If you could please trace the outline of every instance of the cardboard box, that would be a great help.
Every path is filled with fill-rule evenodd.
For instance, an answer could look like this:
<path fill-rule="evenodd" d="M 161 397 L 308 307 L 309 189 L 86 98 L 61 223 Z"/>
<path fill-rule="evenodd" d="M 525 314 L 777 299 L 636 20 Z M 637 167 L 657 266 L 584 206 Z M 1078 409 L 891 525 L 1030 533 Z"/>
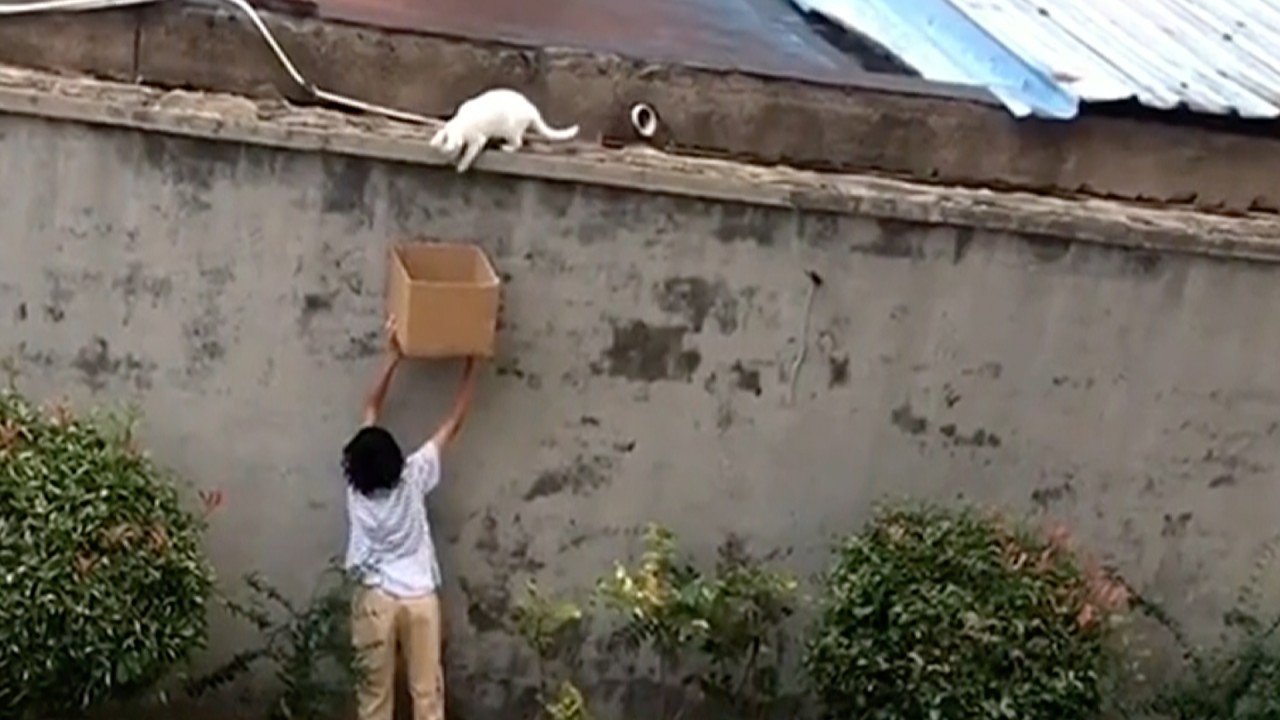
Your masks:
<path fill-rule="evenodd" d="M 407 242 L 392 247 L 389 271 L 388 311 L 397 317 L 399 343 L 406 356 L 422 358 L 469 356 L 491 357 L 494 353 L 500 286 L 500 281 L 490 261 L 478 247 L 463 243 L 429 242 Z"/>

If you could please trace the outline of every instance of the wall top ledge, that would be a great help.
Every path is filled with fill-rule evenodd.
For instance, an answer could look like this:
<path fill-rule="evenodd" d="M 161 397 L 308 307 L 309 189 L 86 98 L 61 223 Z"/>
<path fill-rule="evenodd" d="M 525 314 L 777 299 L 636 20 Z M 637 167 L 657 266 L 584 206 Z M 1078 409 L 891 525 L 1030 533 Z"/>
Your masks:
<path fill-rule="evenodd" d="M 948 225 L 1062 241 L 1078 241 L 1153 252 L 1174 252 L 1280 263 L 1280 218 L 1266 215 L 1230 216 L 1096 199 L 1077 199 L 921 184 L 865 175 L 840 175 L 667 154 L 651 148 L 608 149 L 586 143 L 544 145 L 534 141 L 517 153 L 485 152 L 471 170 L 517 177 L 592 185 L 808 212 L 841 214 L 930 225 Z M 439 124 L 423 126 L 225 94 L 170 90 L 0 66 L 0 113 L 308 152 L 323 152 L 429 166 L 445 165 L 426 143 Z"/>

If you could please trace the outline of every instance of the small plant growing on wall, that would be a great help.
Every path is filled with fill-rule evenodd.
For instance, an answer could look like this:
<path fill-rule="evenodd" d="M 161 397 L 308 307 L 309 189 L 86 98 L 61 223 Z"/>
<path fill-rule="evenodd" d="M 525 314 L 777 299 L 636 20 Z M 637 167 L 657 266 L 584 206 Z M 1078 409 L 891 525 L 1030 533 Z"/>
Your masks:
<path fill-rule="evenodd" d="M 804 667 L 827 718 L 970 720 L 974 718 L 1013 718 L 1035 720 L 1095 717 L 1103 703 L 1103 690 L 1113 662 L 1111 642 L 1115 614 L 1123 610 L 1129 598 L 1123 584 L 1081 562 L 1060 531 L 1045 535 L 972 509 L 905 504 L 883 507 L 862 531 L 843 541 L 825 585 L 820 614 L 808 647 Z"/>
<path fill-rule="evenodd" d="M 620 615 L 619 638 L 633 649 L 647 648 L 657 657 L 660 685 L 665 693 L 669 684 L 693 685 L 701 695 L 739 718 L 759 717 L 768 713 L 780 699 L 780 669 L 784 645 L 782 624 L 795 610 L 797 584 L 790 576 L 770 569 L 736 551 L 723 552 L 713 574 L 705 574 L 678 555 L 675 535 L 661 526 L 651 525 L 646 533 L 645 551 L 634 569 L 618 563 L 613 574 L 599 582 L 596 594 L 604 607 Z M 672 709 L 663 704 L 662 717 L 672 717 Z"/>
<path fill-rule="evenodd" d="M 201 550 L 202 517 L 183 508 L 172 476 L 134 446 L 132 417 L 102 412 L 76 417 L 64 404 L 39 409 L 12 388 L 0 392 L 0 717 L 45 718 L 131 698 L 150 687 L 205 644 L 206 636 L 205 605 L 213 575 Z"/>
<path fill-rule="evenodd" d="M 235 655 L 214 670 L 187 683 L 187 693 L 196 698 L 228 686 L 261 664 L 269 665 L 279 688 L 279 696 L 269 704 L 267 716 L 273 720 L 326 720 L 342 716 L 363 678 L 363 667 L 358 649 L 353 645 L 350 627 L 355 580 L 336 562 L 331 562 L 305 605 L 294 603 L 257 573 L 246 575 L 244 580 L 249 596 L 244 602 L 228 598 L 223 601 L 230 613 L 250 623 L 260 633 L 260 643 Z"/>
<path fill-rule="evenodd" d="M 1272 720 L 1280 717 L 1280 612 L 1264 608 L 1258 587 L 1274 560 L 1277 542 L 1273 540 L 1265 546 L 1250 578 L 1241 588 L 1233 608 L 1224 616 L 1224 636 L 1216 646 L 1200 647 L 1190 642 L 1180 626 L 1164 609 L 1148 599 L 1138 597 L 1136 606 L 1169 630 L 1183 653 L 1184 666 L 1181 673 L 1151 700 L 1126 709 L 1129 717 L 1157 716 L 1174 720 Z"/>
<path fill-rule="evenodd" d="M 582 693 L 571 677 L 573 661 L 581 644 L 585 621 L 582 609 L 574 603 L 552 597 L 541 591 L 535 582 L 531 581 L 527 585 L 525 598 L 518 603 L 513 615 L 516 631 L 538 658 L 538 701 L 548 720 L 588 720 L 590 716 Z"/>

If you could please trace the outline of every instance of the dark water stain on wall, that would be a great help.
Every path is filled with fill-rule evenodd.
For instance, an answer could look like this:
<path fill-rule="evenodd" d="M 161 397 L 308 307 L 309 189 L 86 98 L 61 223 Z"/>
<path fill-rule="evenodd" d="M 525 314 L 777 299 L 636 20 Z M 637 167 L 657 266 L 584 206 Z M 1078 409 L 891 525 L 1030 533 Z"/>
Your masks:
<path fill-rule="evenodd" d="M 324 154 L 321 161 L 324 182 L 322 187 L 321 202 L 321 212 L 342 215 L 355 220 L 356 227 L 370 227 L 373 221 L 373 212 L 367 196 L 367 192 L 373 167 L 372 161 L 336 155 Z"/>
<path fill-rule="evenodd" d="M 333 350 L 332 357 L 341 362 L 355 361 L 379 355 L 383 352 L 383 338 L 380 330 L 371 330 L 358 333 L 353 333 L 349 335 L 344 343 Z"/>
<path fill-rule="evenodd" d="M 879 257 L 901 259 L 923 259 L 925 255 L 923 243 L 925 242 L 924 231 L 920 225 L 901 221 L 884 219 L 874 224 L 878 232 L 870 242 L 856 242 L 850 246 L 850 250 L 855 253 Z"/>
<path fill-rule="evenodd" d="M 1034 259 L 1042 263 L 1050 264 L 1058 262 L 1068 257 L 1074 247 L 1074 242 L 1059 237 L 1039 235 L 1025 235 L 1020 236 Z"/>
<path fill-rule="evenodd" d="M 909 401 L 892 410 L 890 418 L 891 423 L 905 433 L 912 435 L 920 435 L 926 432 L 929 424 L 927 418 L 914 414 L 910 403 Z"/>
<path fill-rule="evenodd" d="M 580 208 L 580 212 L 565 214 L 564 219 L 573 221 L 572 233 L 584 246 L 616 241 L 620 230 L 646 227 L 652 222 L 655 211 L 647 197 L 636 192 L 601 186 L 573 186 L 564 186 L 558 191 L 570 195 L 573 204 Z"/>
<path fill-rule="evenodd" d="M 588 494 L 608 483 L 614 464 L 611 457 L 600 455 L 585 457 L 580 455 L 567 465 L 540 473 L 523 497 L 526 502 L 532 501 L 566 492 L 578 495 Z"/>
<path fill-rule="evenodd" d="M 154 133 L 138 133 L 134 136 L 141 145 L 144 161 L 171 182 L 176 192 L 180 212 L 189 215 L 209 211 L 212 207 L 210 200 L 215 181 L 220 177 L 231 177 L 243 154 L 243 146 L 230 143 L 213 143 Z"/>
<path fill-rule="evenodd" d="M 303 297 L 303 306 L 301 311 L 303 315 L 314 315 L 323 312 L 331 312 L 333 308 L 333 301 L 338 291 L 331 291 L 327 293 L 306 293 Z"/>
<path fill-rule="evenodd" d="M 944 383 L 942 390 L 943 398 L 946 408 L 950 409 L 955 407 L 963 398 L 963 395 L 959 392 L 949 383 Z"/>
<path fill-rule="evenodd" d="M 571 210 L 577 202 L 588 202 L 596 197 L 592 195 L 598 188 L 594 186 L 567 186 L 561 183 L 547 182 L 533 182 L 528 184 L 525 192 L 527 201 L 540 210 L 540 214 L 544 214 L 556 222 L 569 221 Z"/>
<path fill-rule="evenodd" d="M 478 633 L 503 632 L 506 628 L 506 617 L 512 607 L 510 593 L 505 589 L 493 584 L 482 584 L 476 583 L 465 575 L 458 579 L 460 590 L 467 600 L 466 615 L 468 624 Z"/>
<path fill-rule="evenodd" d="M 1187 529 L 1193 517 L 1193 513 L 1189 511 L 1184 511 L 1177 514 L 1164 514 L 1161 533 L 1162 538 L 1177 538 L 1185 535 Z"/>
<path fill-rule="evenodd" d="M 107 340 L 100 336 L 95 335 L 85 345 L 80 348 L 70 365 L 80 372 L 84 384 L 94 393 L 102 391 L 113 377 L 129 381 L 137 391 L 146 390 L 152 386 L 152 376 L 157 367 L 156 363 L 143 359 L 129 352 L 122 355 L 113 353 Z"/>
<path fill-rule="evenodd" d="M 44 316 L 47 321 L 53 323 L 59 323 L 65 318 L 68 306 L 75 297 L 76 278 L 64 276 L 63 274 L 45 269 L 44 276 L 48 289 L 47 301 L 44 306 Z"/>
<path fill-rule="evenodd" d="M 842 216 L 836 214 L 812 211 L 807 211 L 798 214 L 796 222 L 799 239 L 809 245 L 822 246 L 835 242 L 841 237 L 842 221 Z"/>
<path fill-rule="evenodd" d="M 668 277 L 654 288 L 653 294 L 660 309 L 664 312 L 682 317 L 695 332 L 701 332 L 708 317 L 713 317 L 721 333 L 732 334 L 738 328 L 738 300 L 722 280 L 711 281 L 697 276 Z"/>
<path fill-rule="evenodd" d="M 382 200 L 386 207 L 389 224 L 400 231 L 406 231 L 411 228 L 419 227 L 433 219 L 432 210 L 423 200 L 424 186 L 429 186 L 438 175 L 432 171 L 405 165 L 386 165 L 383 170 L 385 181 L 384 196 Z"/>
<path fill-rule="evenodd" d="M 183 335 L 186 346 L 187 364 L 186 371 L 189 377 L 204 377 L 211 371 L 213 365 L 225 356 L 227 349 L 220 335 L 224 319 L 220 312 L 215 308 L 208 308 L 183 324 Z"/>
<path fill-rule="evenodd" d="M 230 265 L 202 267 L 200 273 L 202 284 L 196 298 L 198 305 L 198 311 L 183 323 L 183 335 L 185 344 L 186 364 L 185 371 L 188 377 L 205 377 L 212 372 L 213 366 L 227 354 L 227 342 L 222 335 L 226 322 L 220 303 L 226 287 L 234 280 L 235 274 Z"/>
<path fill-rule="evenodd" d="M 247 184 L 268 184 L 281 182 L 281 178 L 291 172 L 297 173 L 298 161 L 310 159 L 308 155 L 260 145 L 245 146 L 238 170 L 239 176 Z"/>
<path fill-rule="evenodd" d="M 1209 487 L 1215 489 L 1227 487 L 1232 487 L 1237 484 L 1237 480 L 1235 476 L 1229 473 L 1225 473 L 1217 476 L 1210 480 L 1208 484 Z"/>
<path fill-rule="evenodd" d="M 833 355 L 828 359 L 829 373 L 828 387 L 833 388 L 847 386 L 849 379 L 849 357 L 846 355 Z"/>
<path fill-rule="evenodd" d="M 1161 254 L 1148 251 L 1134 249 L 1123 251 L 1121 266 L 1126 273 L 1137 276 L 1143 276 L 1157 274 L 1163 266 L 1163 258 Z"/>
<path fill-rule="evenodd" d="M 1038 488 L 1032 492 L 1030 498 L 1032 503 L 1042 511 L 1047 511 L 1054 505 L 1066 499 L 1074 499 L 1076 494 L 1074 486 L 1070 479 L 1059 484 L 1046 487 Z"/>
<path fill-rule="evenodd" d="M 734 375 L 734 383 L 736 388 L 742 391 L 747 392 L 758 397 L 762 394 L 761 377 L 760 370 L 749 368 L 743 364 L 741 360 L 736 360 L 730 368 L 731 373 Z"/>
<path fill-rule="evenodd" d="M 972 366 L 961 369 L 960 374 L 966 377 L 975 377 L 988 380 L 996 380 L 1000 379 L 1003 373 L 1003 367 L 1001 363 L 992 361 L 988 361 L 976 366 Z"/>
<path fill-rule="evenodd" d="M 310 292 L 302 295 L 297 321 L 299 333 L 304 336 L 310 332 L 313 321 L 320 315 L 326 315 L 333 312 L 334 303 L 339 293 L 338 289 L 325 292 Z"/>
<path fill-rule="evenodd" d="M 774 243 L 778 213 L 769 208 L 739 203 L 725 202 L 717 206 L 719 218 L 713 230 L 716 239 L 726 243 L 749 241 L 761 246 L 769 246 Z"/>
<path fill-rule="evenodd" d="M 533 536 L 524 529 L 521 517 L 518 512 L 500 524 L 494 508 L 486 508 L 473 547 L 482 559 L 485 568 L 467 568 L 459 579 L 459 585 L 467 601 L 467 622 L 479 633 L 506 631 L 513 604 L 512 591 L 514 575 L 539 572 L 546 565 L 531 554 Z"/>
<path fill-rule="evenodd" d="M 593 365 L 593 371 L 598 374 L 602 372 L 611 376 L 646 382 L 668 380 L 688 382 L 701 363 L 701 354 L 695 349 L 685 349 L 684 340 L 689 330 L 687 326 L 651 326 L 638 319 L 623 323 L 614 322 L 611 327 L 612 341 L 599 362 Z"/>
<path fill-rule="evenodd" d="M 23 364 L 42 369 L 49 369 L 55 367 L 59 361 L 57 354 L 50 350 L 33 348 L 25 341 L 20 341 L 17 348 L 16 354 Z M 0 361 L 0 369 L 5 364 Z"/>
<path fill-rule="evenodd" d="M 966 256 L 974 239 L 975 233 L 975 229 L 967 225 L 955 228 L 954 243 L 952 257 L 953 264 L 959 264 Z"/>
<path fill-rule="evenodd" d="M 125 310 L 123 322 L 126 326 L 131 322 L 134 310 L 139 300 L 148 299 L 152 308 L 158 308 L 161 302 L 169 298 L 173 289 L 172 281 L 169 277 L 149 272 L 141 262 L 130 262 L 125 273 L 112 281 L 112 288 L 122 294 Z"/>
<path fill-rule="evenodd" d="M 949 423 L 939 427 L 939 432 L 952 444 L 958 446 L 983 447 L 999 447 L 1002 442 L 999 436 L 982 428 L 978 428 L 971 433 L 966 434 L 960 432 L 954 423 Z"/>
<path fill-rule="evenodd" d="M 1097 278 L 1109 277 L 1151 281 L 1163 278 L 1172 267 L 1185 267 L 1183 258 L 1174 259 L 1162 254 L 1135 248 L 1106 247 L 1099 245 L 1077 243 L 1057 237 L 1052 237 L 1030 234 L 1015 235 L 1034 259 L 1045 264 L 1058 265 L 1061 270 L 1068 273 Z"/>
<path fill-rule="evenodd" d="M 442 239 L 484 240 L 492 244 L 484 249 L 498 256 L 503 254 L 502 248 L 495 246 L 508 242 L 510 232 L 492 233 L 493 227 L 513 228 L 521 214 L 523 203 L 523 184 L 512 182 L 503 176 L 487 173 L 470 173 L 461 178 L 455 171 L 442 169 L 430 170 L 408 188 L 416 193 L 409 200 L 427 206 L 427 216 L 438 222 L 461 220 L 451 230 L 456 236 Z M 418 230 L 411 227 L 407 230 L 412 233 Z"/>

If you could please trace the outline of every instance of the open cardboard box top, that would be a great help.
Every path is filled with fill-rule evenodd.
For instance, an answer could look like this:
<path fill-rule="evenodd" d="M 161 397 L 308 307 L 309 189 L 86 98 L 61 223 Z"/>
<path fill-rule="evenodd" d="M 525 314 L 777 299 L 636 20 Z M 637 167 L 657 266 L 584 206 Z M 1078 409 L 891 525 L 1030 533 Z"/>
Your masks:
<path fill-rule="evenodd" d="M 387 309 L 398 317 L 398 341 L 407 356 L 420 358 L 470 356 L 492 356 L 494 352 L 500 289 L 500 281 L 491 263 L 480 248 L 471 244 L 422 241 L 400 243 L 392 248 Z"/>
<path fill-rule="evenodd" d="M 413 283 L 427 283 L 435 285 L 458 285 L 492 287 L 499 284 L 499 278 L 484 253 L 476 246 L 458 243 L 415 242 L 398 244 L 393 251 Z"/>

